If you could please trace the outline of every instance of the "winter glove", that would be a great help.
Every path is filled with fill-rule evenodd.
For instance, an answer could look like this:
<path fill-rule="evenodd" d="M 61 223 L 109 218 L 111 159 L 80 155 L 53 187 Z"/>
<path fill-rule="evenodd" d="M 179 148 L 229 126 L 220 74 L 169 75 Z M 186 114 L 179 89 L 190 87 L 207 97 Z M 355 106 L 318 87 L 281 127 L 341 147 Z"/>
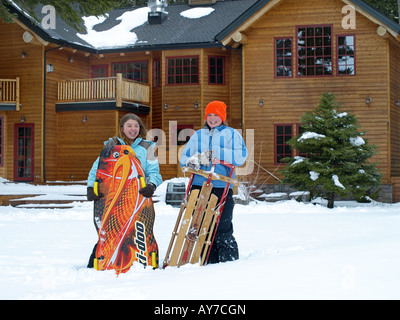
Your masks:
<path fill-rule="evenodd" d="M 212 161 L 212 152 L 211 150 L 207 150 L 200 154 L 200 164 L 204 166 L 209 167 L 211 165 Z"/>
<path fill-rule="evenodd" d="M 195 170 L 199 170 L 200 168 L 200 155 L 201 154 L 197 153 L 186 160 L 186 166 L 190 168 Z"/>
<path fill-rule="evenodd" d="M 90 201 L 95 201 L 100 199 L 102 197 L 97 196 L 94 191 L 94 188 L 92 187 L 88 187 L 87 190 L 87 199 Z"/>
<path fill-rule="evenodd" d="M 186 166 L 190 168 L 195 170 L 199 170 L 201 165 L 208 167 L 211 165 L 212 159 L 212 151 L 208 150 L 200 154 L 199 152 L 195 154 L 186 161 Z"/>
<path fill-rule="evenodd" d="M 156 186 L 152 183 L 148 183 L 145 187 L 139 190 L 139 193 L 143 195 L 144 197 L 148 198 L 152 197 L 156 189 Z"/>

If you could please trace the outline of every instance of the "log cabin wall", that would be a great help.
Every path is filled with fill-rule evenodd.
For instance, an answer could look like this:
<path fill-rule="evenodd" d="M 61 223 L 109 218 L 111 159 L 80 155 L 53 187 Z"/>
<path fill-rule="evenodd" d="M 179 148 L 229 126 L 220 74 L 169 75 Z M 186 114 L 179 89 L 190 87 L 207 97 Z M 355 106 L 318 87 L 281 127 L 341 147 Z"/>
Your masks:
<path fill-rule="evenodd" d="M 31 43 L 24 42 L 22 37 L 25 30 L 16 23 L 5 24 L 0 19 L 0 79 L 11 79 L 20 78 L 20 101 L 21 107 L 20 111 L 8 111 L 0 110 L 0 116 L 4 116 L 4 121 L 5 127 L 3 141 L 4 162 L 0 169 L 0 176 L 10 180 L 14 180 L 14 125 L 21 122 L 21 117 L 25 116 L 25 123 L 34 125 L 34 165 L 33 180 L 40 181 L 42 174 L 42 165 L 40 160 L 42 153 L 42 145 L 41 141 L 42 133 L 42 114 L 43 92 L 42 88 L 43 82 L 43 54 L 44 46 L 36 40 Z"/>
<path fill-rule="evenodd" d="M 46 73 L 46 143 L 46 180 L 50 181 L 59 180 L 67 181 L 77 179 L 82 180 L 87 178 L 78 174 L 82 163 L 83 166 L 87 160 L 82 155 L 87 153 L 85 142 L 87 133 L 82 131 L 86 126 L 82 121 L 85 112 L 78 111 L 70 112 L 56 112 L 56 105 L 58 89 L 57 81 L 68 79 L 85 79 L 90 78 L 90 71 L 89 58 L 85 56 L 83 52 L 76 52 L 69 48 L 58 48 L 54 46 L 45 49 L 48 50 L 53 48 L 56 50 L 48 51 L 46 55 L 46 63 L 53 65 L 54 71 Z M 90 123 L 86 127 L 90 127 Z"/>
<path fill-rule="evenodd" d="M 255 152 L 254 157 L 256 161 L 261 157 L 261 165 L 279 177 L 279 165 L 275 164 L 274 133 L 274 124 L 292 124 L 295 132 L 304 112 L 313 110 L 319 102 L 320 94 L 326 91 L 334 93 L 338 102 L 343 103 L 341 111 L 348 111 L 358 116 L 361 129 L 367 131 L 366 138 L 378 147 L 378 154 L 371 160 L 378 163 L 383 175 L 382 183 L 390 183 L 390 166 L 388 133 L 389 79 L 389 49 L 388 40 L 376 34 L 377 25 L 359 14 L 356 14 L 356 29 L 342 29 L 342 9 L 345 4 L 341 1 L 332 1 L 320 0 L 306 1 L 284 0 L 274 7 L 246 30 L 247 44 L 243 46 L 244 69 L 243 74 L 245 120 L 245 129 L 255 129 Z M 332 64 L 333 70 L 331 76 L 298 77 L 296 60 L 296 26 L 314 26 L 317 25 L 332 25 Z M 356 74 L 352 76 L 337 76 L 336 35 L 355 35 Z M 293 41 L 292 50 L 293 77 L 288 78 L 274 78 L 274 41 L 275 37 L 291 37 Z M 369 95 L 371 102 L 368 106 L 365 101 Z M 275 179 L 270 178 L 268 183 L 277 183 Z M 262 107 L 258 104 L 261 98 L 264 103 Z"/>
<path fill-rule="evenodd" d="M 395 41 L 390 41 L 390 137 L 391 159 L 391 177 L 400 177 L 400 62 L 398 58 L 400 55 L 400 48 L 399 44 L 394 42 Z M 398 178 L 397 181 L 400 181 Z"/>

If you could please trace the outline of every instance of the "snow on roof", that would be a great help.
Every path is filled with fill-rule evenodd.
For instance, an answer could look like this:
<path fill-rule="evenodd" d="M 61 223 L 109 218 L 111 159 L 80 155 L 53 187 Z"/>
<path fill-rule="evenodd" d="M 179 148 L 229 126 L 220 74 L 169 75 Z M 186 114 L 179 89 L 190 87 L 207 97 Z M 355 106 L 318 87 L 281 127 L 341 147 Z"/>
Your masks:
<path fill-rule="evenodd" d="M 186 10 L 180 13 L 180 15 L 186 18 L 193 19 L 197 19 L 208 15 L 212 13 L 215 9 L 210 7 L 197 7 L 199 8 L 194 8 Z"/>
<path fill-rule="evenodd" d="M 147 22 L 148 12 L 150 12 L 150 8 L 145 7 L 125 12 L 116 19 L 122 22 L 108 30 L 102 31 L 97 31 L 93 28 L 104 21 L 107 17 L 99 17 L 91 16 L 83 18 L 85 26 L 87 30 L 87 34 L 77 34 L 80 38 L 97 48 L 108 48 L 135 44 L 138 39 L 136 33 L 130 31 L 133 29 Z"/>
<path fill-rule="evenodd" d="M 102 49 L 134 45 L 138 40 L 136 33 L 131 30 L 136 28 L 146 23 L 148 18 L 149 7 L 144 7 L 125 12 L 116 19 L 122 22 L 108 30 L 100 31 L 96 31 L 94 27 L 105 21 L 108 17 L 97 17 L 95 16 L 83 17 L 85 27 L 87 30 L 87 34 L 78 33 L 77 36 L 91 45 L 96 48 Z M 190 19 L 198 19 L 207 16 L 216 10 L 210 7 L 199 7 L 186 10 L 180 13 L 181 16 Z"/>

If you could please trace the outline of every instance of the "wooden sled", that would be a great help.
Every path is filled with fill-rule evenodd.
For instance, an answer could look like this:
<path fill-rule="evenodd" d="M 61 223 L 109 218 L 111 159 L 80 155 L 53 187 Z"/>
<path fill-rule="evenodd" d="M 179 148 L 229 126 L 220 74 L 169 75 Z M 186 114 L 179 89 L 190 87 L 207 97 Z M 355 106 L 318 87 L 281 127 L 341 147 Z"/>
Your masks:
<path fill-rule="evenodd" d="M 226 198 L 229 190 L 230 184 L 239 185 L 238 181 L 232 178 L 235 166 L 222 161 L 214 160 L 211 171 L 195 170 L 185 167 L 181 168 L 183 172 L 191 173 L 185 196 L 182 203 L 163 264 L 163 269 L 167 266 L 180 266 L 188 263 L 195 264 L 206 265 L 208 258 L 210 249 L 212 246 L 220 218 L 220 214 L 223 210 Z M 222 196 L 219 202 L 217 196 L 211 193 L 213 187 L 212 180 L 219 180 L 227 183 Z M 195 174 L 204 176 L 208 179 L 203 183 L 201 190 L 194 189 L 190 192 L 192 184 L 193 178 Z M 229 177 L 219 175 L 214 173 L 215 164 L 223 164 L 231 169 Z"/>

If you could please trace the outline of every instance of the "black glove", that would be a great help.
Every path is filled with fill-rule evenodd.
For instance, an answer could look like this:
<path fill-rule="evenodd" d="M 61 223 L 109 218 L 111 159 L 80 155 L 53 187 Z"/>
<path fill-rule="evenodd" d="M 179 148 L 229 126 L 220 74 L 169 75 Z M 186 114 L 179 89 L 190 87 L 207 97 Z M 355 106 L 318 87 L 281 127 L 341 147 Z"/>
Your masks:
<path fill-rule="evenodd" d="M 147 183 L 149 184 L 145 187 L 139 190 L 139 193 L 143 195 L 144 197 L 148 198 L 152 197 L 156 189 L 156 186 L 152 183 Z"/>
<path fill-rule="evenodd" d="M 94 188 L 92 187 L 88 187 L 87 190 L 87 199 L 90 201 L 95 201 L 100 199 L 102 197 L 97 196 L 94 191 Z"/>

